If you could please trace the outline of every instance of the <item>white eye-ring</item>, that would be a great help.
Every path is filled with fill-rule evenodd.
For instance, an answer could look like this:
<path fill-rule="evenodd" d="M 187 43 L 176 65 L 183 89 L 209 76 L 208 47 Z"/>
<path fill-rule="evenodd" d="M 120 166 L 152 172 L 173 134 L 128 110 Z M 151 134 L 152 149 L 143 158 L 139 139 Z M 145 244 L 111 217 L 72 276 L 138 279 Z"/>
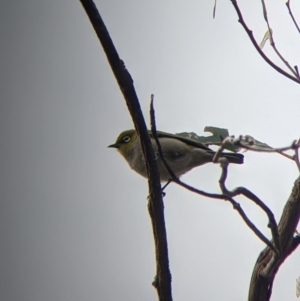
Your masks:
<path fill-rule="evenodd" d="M 128 143 L 130 141 L 130 137 L 128 136 L 124 136 L 126 137 L 122 137 L 124 138 L 122 139 L 124 143 Z"/>

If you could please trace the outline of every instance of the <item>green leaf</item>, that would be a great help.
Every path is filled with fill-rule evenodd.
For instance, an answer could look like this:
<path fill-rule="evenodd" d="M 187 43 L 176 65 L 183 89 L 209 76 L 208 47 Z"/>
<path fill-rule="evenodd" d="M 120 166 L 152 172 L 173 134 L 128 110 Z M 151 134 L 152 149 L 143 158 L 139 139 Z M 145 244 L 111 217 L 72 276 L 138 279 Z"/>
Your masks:
<path fill-rule="evenodd" d="M 192 132 L 184 132 L 176 134 L 176 135 L 193 140 L 196 142 L 205 144 L 206 145 L 215 145 L 220 146 L 222 142 L 225 138 L 229 136 L 229 133 L 227 129 L 220 128 L 209 126 L 208 126 L 204 128 L 204 132 L 209 132 L 213 134 L 210 136 L 198 136 L 196 133 Z M 226 149 L 231 151 L 236 152 L 240 150 L 240 147 L 230 143 L 226 143 L 225 148 Z"/>
<path fill-rule="evenodd" d="M 187 139 L 194 142 L 203 144 L 207 146 L 212 145 L 220 146 L 225 138 L 229 137 L 229 132 L 227 129 L 209 126 L 204 127 L 204 132 L 208 132 L 212 134 L 211 136 L 199 136 L 193 132 L 188 132 L 176 133 L 175 137 L 179 138 Z M 232 137 L 229 141 L 225 143 L 224 148 L 228 150 L 233 152 L 237 152 L 241 150 L 241 149 L 257 151 L 272 152 L 275 150 L 265 143 L 259 141 L 255 139 L 249 135 L 245 135 L 243 136 L 239 136 L 236 138 Z M 189 142 L 187 141 L 182 140 L 187 143 Z"/>

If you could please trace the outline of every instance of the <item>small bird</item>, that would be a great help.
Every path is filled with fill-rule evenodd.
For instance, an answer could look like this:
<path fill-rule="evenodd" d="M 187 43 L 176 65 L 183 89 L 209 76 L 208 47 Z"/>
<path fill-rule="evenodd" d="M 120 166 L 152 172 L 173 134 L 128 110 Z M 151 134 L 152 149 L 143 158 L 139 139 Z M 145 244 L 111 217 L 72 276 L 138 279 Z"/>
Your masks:
<path fill-rule="evenodd" d="M 163 156 L 166 160 L 169 166 L 178 178 L 179 177 L 196 167 L 207 163 L 212 162 L 215 152 L 203 144 L 191 139 L 163 132 L 158 131 L 157 134 L 162 150 Z M 117 138 L 115 143 L 107 146 L 111 148 L 116 148 L 125 159 L 133 170 L 142 176 L 147 178 L 147 174 L 140 141 L 136 131 L 132 129 L 122 132 Z M 160 175 L 161 182 L 167 182 L 171 178 L 162 161 L 159 155 L 156 142 L 152 135 L 151 131 L 149 131 L 150 138 L 152 143 L 156 157 L 158 170 Z M 238 164 L 242 164 L 244 156 L 241 154 L 225 152 L 220 156 L 227 158 L 230 163 Z"/>

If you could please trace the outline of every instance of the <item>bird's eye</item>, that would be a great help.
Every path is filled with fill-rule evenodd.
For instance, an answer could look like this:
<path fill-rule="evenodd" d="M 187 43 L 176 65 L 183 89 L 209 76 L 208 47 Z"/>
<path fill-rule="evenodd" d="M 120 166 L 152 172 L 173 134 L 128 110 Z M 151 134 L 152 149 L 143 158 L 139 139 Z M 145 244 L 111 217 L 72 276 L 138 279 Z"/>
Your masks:
<path fill-rule="evenodd" d="M 123 141 L 124 143 L 128 143 L 130 141 L 130 137 L 129 136 L 125 136 L 124 138 L 123 136 Z"/>

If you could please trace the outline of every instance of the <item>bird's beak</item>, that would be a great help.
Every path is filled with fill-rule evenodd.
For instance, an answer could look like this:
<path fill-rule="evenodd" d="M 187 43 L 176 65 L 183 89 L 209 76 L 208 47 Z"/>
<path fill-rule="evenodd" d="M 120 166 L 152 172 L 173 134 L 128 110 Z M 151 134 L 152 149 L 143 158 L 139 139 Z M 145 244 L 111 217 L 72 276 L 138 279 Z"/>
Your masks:
<path fill-rule="evenodd" d="M 116 144 L 112 144 L 107 147 L 109 148 L 118 148 L 116 149 L 120 148 L 120 143 L 114 143 Z"/>

